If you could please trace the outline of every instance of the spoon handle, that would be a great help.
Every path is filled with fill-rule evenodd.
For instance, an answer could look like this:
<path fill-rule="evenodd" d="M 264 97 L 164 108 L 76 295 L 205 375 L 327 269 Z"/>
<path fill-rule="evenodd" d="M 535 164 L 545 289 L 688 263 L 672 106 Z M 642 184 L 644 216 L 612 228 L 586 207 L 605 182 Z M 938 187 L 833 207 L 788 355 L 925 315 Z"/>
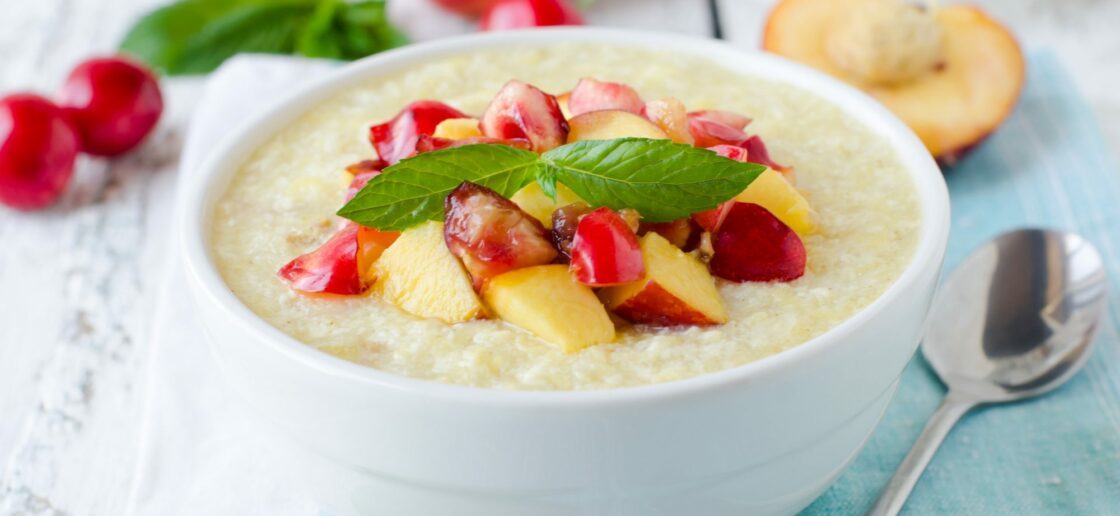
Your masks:
<path fill-rule="evenodd" d="M 927 423 L 922 433 L 895 472 L 891 479 L 867 514 L 869 516 L 893 516 L 899 513 L 916 484 L 944 439 L 952 428 L 961 417 L 976 405 L 975 401 L 962 399 L 951 390 Z"/>

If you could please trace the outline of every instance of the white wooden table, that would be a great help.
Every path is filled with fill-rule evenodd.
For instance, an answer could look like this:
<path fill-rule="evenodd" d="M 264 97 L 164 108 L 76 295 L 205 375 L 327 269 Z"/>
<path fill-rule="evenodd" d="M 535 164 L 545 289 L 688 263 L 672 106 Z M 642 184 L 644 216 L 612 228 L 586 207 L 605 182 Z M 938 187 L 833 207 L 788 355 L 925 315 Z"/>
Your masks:
<path fill-rule="evenodd" d="M 169 108 L 161 127 L 139 152 L 112 162 L 82 159 L 71 187 L 59 205 L 41 213 L 23 214 L 0 208 L 0 514 L 38 514 L 113 515 L 123 513 L 135 457 L 147 352 L 152 345 L 146 329 L 156 277 L 162 270 L 176 165 L 187 118 L 201 83 L 197 80 L 173 80 L 165 86 Z M 2 0 L 0 22 L 0 92 L 30 88 L 53 93 L 75 62 L 94 53 L 110 53 L 132 20 L 162 0 Z M 1114 57 L 1120 54 L 1120 0 L 979 0 L 990 12 L 1011 25 L 1027 48 L 1050 47 L 1062 58 L 1095 110 L 1112 150 L 1120 150 L 1120 71 Z M 589 23 L 706 35 L 711 31 L 707 0 L 598 0 L 588 11 Z M 769 0 L 719 0 L 725 38 L 745 48 L 756 48 Z M 394 0 L 391 11 L 419 40 L 472 30 L 471 23 L 438 15 L 424 0 Z"/>

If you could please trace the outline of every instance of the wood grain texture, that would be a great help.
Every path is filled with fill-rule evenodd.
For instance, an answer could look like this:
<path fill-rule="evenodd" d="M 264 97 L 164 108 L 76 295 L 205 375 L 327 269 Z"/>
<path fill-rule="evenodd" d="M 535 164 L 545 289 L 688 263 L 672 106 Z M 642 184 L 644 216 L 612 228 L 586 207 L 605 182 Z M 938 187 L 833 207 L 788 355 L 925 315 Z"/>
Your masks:
<path fill-rule="evenodd" d="M 43 514 L 110 515 L 122 513 L 134 459 L 139 395 L 143 388 L 143 366 L 150 343 L 145 340 L 155 274 L 162 262 L 176 161 L 197 85 L 175 81 L 167 85 L 169 110 L 156 135 L 135 154 L 117 161 L 81 160 L 74 183 L 60 204 L 42 213 L 24 214 L 0 209 L 0 401 L 0 514 Z M 110 51 L 136 16 L 162 0 L 5 0 L 0 27 L 0 91 L 30 88 L 53 92 L 75 62 L 93 53 Z M 1120 97 L 1113 85 L 1120 82 L 1120 67 L 1113 66 L 1113 57 L 1120 53 L 1120 35 L 1111 27 L 1120 17 L 1120 3 L 1095 0 L 985 0 L 978 2 L 1011 25 L 1028 46 L 1051 46 L 1062 57 L 1093 105 L 1113 150 L 1120 148 Z M 710 35 L 707 0 L 597 0 L 587 15 L 590 24 Z M 393 0 L 390 11 L 420 40 L 472 31 L 472 22 L 433 15 L 428 0 Z M 772 2 L 765 0 L 719 0 L 725 37 L 742 48 L 757 48 L 762 21 Z"/>

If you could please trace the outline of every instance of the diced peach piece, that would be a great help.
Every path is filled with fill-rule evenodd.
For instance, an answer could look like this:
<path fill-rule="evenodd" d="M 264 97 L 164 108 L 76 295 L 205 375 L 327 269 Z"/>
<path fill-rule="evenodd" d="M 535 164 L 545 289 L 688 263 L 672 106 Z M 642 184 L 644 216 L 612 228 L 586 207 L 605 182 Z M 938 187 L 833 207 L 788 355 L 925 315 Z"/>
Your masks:
<path fill-rule="evenodd" d="M 452 140 L 457 140 L 474 137 L 482 137 L 479 120 L 474 118 L 453 118 L 444 120 L 438 124 L 432 134 L 433 138 L 440 138 Z"/>
<path fill-rule="evenodd" d="M 817 215 L 808 202 L 785 178 L 782 174 L 772 169 L 767 169 L 752 182 L 743 192 L 734 199 L 739 202 L 758 204 L 770 212 L 801 236 L 814 233 L 818 227 L 816 220 Z"/>
<path fill-rule="evenodd" d="M 564 143 L 568 132 L 568 125 L 554 96 L 548 94 L 533 86 L 517 80 L 511 80 L 505 84 L 488 106 L 481 120 L 481 130 L 485 136 L 504 140 L 517 139 L 525 139 L 529 141 L 533 151 L 544 152 Z"/>
<path fill-rule="evenodd" d="M 407 312 L 421 317 L 438 319 L 448 323 L 461 322 L 485 316 L 484 308 L 473 287 L 469 276 L 458 259 L 448 250 L 444 240 L 443 223 L 429 221 L 402 232 L 400 236 L 373 264 L 374 274 L 378 279 L 373 288 L 384 300 Z"/>
<path fill-rule="evenodd" d="M 711 275 L 705 265 L 692 255 L 686 253 L 658 234 L 651 232 L 642 237 L 641 246 L 647 274 L 642 279 L 632 283 L 604 289 L 601 294 L 608 308 L 624 318 L 637 323 L 667 326 L 680 325 L 708 325 L 725 323 L 728 319 L 727 309 Z"/>
<path fill-rule="evenodd" d="M 606 140 L 629 137 L 657 139 L 668 139 L 667 134 L 648 120 L 640 116 L 626 111 L 610 110 L 606 111 L 595 111 L 576 116 L 569 121 L 570 130 L 568 136 L 568 143 L 587 140 Z"/>
<path fill-rule="evenodd" d="M 569 107 L 570 91 L 559 95 L 556 97 L 558 105 L 564 118 L 567 120 L 572 118 L 572 114 Z"/>
<path fill-rule="evenodd" d="M 390 231 L 382 231 L 359 225 L 357 233 L 357 268 L 365 284 L 372 284 L 376 278 L 372 266 L 380 257 L 386 249 L 396 241 L 401 233 Z"/>
<path fill-rule="evenodd" d="M 521 327 L 568 353 L 578 351 L 589 346 L 611 342 L 615 339 L 615 327 L 606 310 L 590 288 L 575 281 L 565 265 L 542 265 L 514 270 L 495 277 L 488 283 L 483 295 L 492 312 L 506 322 Z"/>
<path fill-rule="evenodd" d="M 568 105 L 569 111 L 572 116 L 576 116 L 593 111 L 610 110 L 620 110 L 637 114 L 641 114 L 644 103 L 635 90 L 624 84 L 597 80 L 592 78 L 582 78 L 569 94 Z"/>
<path fill-rule="evenodd" d="M 667 97 L 667 98 L 651 101 L 645 104 L 643 112 L 644 116 L 655 124 L 675 142 L 690 145 L 694 145 L 694 139 L 689 129 L 689 123 L 685 106 L 682 102 L 675 98 Z"/>
<path fill-rule="evenodd" d="M 552 228 L 552 214 L 560 207 L 582 201 L 577 194 L 562 184 L 557 183 L 555 200 L 547 196 L 542 190 L 538 183 L 534 182 L 522 188 L 509 199 L 517 204 L 520 208 L 541 222 L 547 228 Z"/>

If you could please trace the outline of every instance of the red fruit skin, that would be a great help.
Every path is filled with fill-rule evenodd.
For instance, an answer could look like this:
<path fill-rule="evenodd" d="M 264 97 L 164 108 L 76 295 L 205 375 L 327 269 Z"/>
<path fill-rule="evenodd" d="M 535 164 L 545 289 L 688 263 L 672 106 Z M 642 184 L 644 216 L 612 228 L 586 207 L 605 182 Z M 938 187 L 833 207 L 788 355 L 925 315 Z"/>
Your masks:
<path fill-rule="evenodd" d="M 63 110 L 48 100 L 37 95 L 24 93 L 10 95 L 0 99 L 0 202 L 17 209 L 29 211 L 42 208 L 56 201 L 68 183 L 72 175 L 74 162 L 80 147 L 78 134 Z"/>
<path fill-rule="evenodd" d="M 363 160 L 363 161 L 350 165 L 346 169 L 353 177 L 352 181 L 347 190 L 345 198 L 348 203 L 366 184 L 372 178 L 380 174 L 382 170 L 388 166 L 387 162 L 380 160 Z"/>
<path fill-rule="evenodd" d="M 578 10 L 573 7 L 567 0 L 497 0 L 483 12 L 480 22 L 480 30 L 489 31 L 530 28 L 534 27 L 568 25 L 582 25 L 584 21 Z"/>
<path fill-rule="evenodd" d="M 137 147 L 156 125 L 163 111 L 163 100 L 157 77 L 142 64 L 122 57 L 104 57 L 90 59 L 79 64 L 69 75 L 60 94 L 59 103 L 71 119 L 80 135 L 82 151 L 92 155 L 108 157 L 118 156 Z"/>
<path fill-rule="evenodd" d="M 601 207 L 582 217 L 579 222 L 572 242 L 570 270 L 578 281 L 588 286 L 607 286 L 627 283 L 641 279 L 645 273 L 644 262 L 637 237 L 620 215 L 608 208 Z"/>
<path fill-rule="evenodd" d="M 558 255 L 549 241 L 544 227 L 538 220 L 524 212 L 514 203 L 488 188 L 465 181 L 445 198 L 445 242 L 449 250 L 462 261 L 464 266 L 471 275 L 476 289 L 481 290 L 489 279 L 501 273 L 520 268 L 551 263 Z"/>
<path fill-rule="evenodd" d="M 688 113 L 689 130 L 695 141 L 694 146 L 707 148 L 720 145 L 739 145 L 747 140 L 748 136 L 743 132 L 743 128 L 750 122 L 749 118 L 730 112 L 711 110 L 705 111 L 696 111 Z"/>
<path fill-rule="evenodd" d="M 564 144 L 570 127 L 562 113 L 555 97 L 521 81 L 511 80 L 505 84 L 488 106 L 480 122 L 480 129 L 485 136 L 502 140 L 511 140 L 524 139 L 529 141 L 533 151 L 543 152 Z"/>
<path fill-rule="evenodd" d="M 422 100 L 411 103 L 403 109 L 390 121 L 371 127 L 369 138 L 380 158 L 391 165 L 415 153 L 417 143 L 422 135 L 430 136 L 440 122 L 452 118 L 464 118 L 468 116 L 440 101 Z"/>
<path fill-rule="evenodd" d="M 432 0 L 438 5 L 444 9 L 465 16 L 478 16 L 493 4 L 496 0 Z"/>
<path fill-rule="evenodd" d="M 775 281 L 785 282 L 795 280 L 804 274 L 806 262 L 806 253 L 803 243 L 796 233 L 764 208 L 754 203 L 734 203 L 718 232 L 712 238 L 713 255 L 708 265 L 714 275 L 735 282 L 758 281 L 762 282 Z"/>
<path fill-rule="evenodd" d="M 569 111 L 573 117 L 587 112 L 603 110 L 621 110 L 642 115 L 645 104 L 637 92 L 625 84 L 601 81 L 590 78 L 582 78 L 570 92 L 568 103 Z"/>
<path fill-rule="evenodd" d="M 290 283 L 291 288 L 305 293 L 320 294 L 354 295 L 361 294 L 365 289 L 358 267 L 358 242 L 357 237 L 359 225 L 348 221 L 339 231 L 320 247 L 296 258 L 281 268 L 278 273 L 281 278 Z"/>
<path fill-rule="evenodd" d="M 526 139 L 501 139 L 486 137 L 472 137 L 456 139 L 438 138 L 426 135 L 421 135 L 416 144 L 416 154 L 468 145 L 481 144 L 496 144 L 505 145 L 524 150 L 531 150 L 531 143 Z"/>
<path fill-rule="evenodd" d="M 740 145 L 747 151 L 747 161 L 752 163 L 761 164 L 780 172 L 784 172 L 789 171 L 790 167 L 778 164 L 771 159 L 766 146 L 761 137 L 757 135 L 753 135 Z"/>

